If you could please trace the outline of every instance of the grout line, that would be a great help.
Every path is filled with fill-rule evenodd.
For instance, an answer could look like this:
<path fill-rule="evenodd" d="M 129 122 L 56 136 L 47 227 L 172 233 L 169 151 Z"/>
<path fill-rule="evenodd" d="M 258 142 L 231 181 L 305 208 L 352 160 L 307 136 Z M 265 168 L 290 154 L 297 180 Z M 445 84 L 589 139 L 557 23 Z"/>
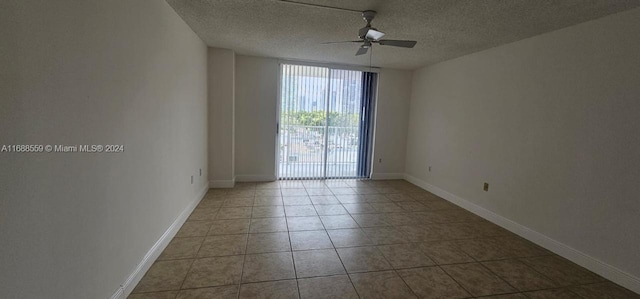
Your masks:
<path fill-rule="evenodd" d="M 425 253 L 423 253 L 434 262 L 434 265 L 428 266 L 403 267 L 398 269 L 412 269 L 417 268 L 439 266 L 458 265 L 474 263 L 480 263 L 501 261 L 510 260 L 518 260 L 522 258 L 518 257 L 483 260 L 475 260 L 471 262 L 437 263 L 432 257 Z M 394 245 L 413 244 L 419 244 L 422 242 L 413 242 L 411 243 L 394 243 L 376 244 L 360 245 L 346 246 L 334 247 L 335 249 L 352 248 L 373 247 Z M 191 259 L 212 258 L 219 257 L 236 256 L 241 254 L 230 254 L 226 255 L 216 255 L 197 257 L 186 257 L 156 260 L 159 261 L 163 261 L 184 260 Z M 288 252 L 293 252 L 330 249 L 331 248 L 325 248 L 323 249 L 314 249 L 294 250 L 272 251 L 268 251 L 256 253 L 248 253 L 251 254 L 275 253 Z M 286 231 L 277 231 L 275 232 L 251 233 L 241 235 L 269 234 L 282 233 L 289 233 Z M 608 282 L 608 280 L 604 280 L 578 284 L 574 285 L 584 285 Z M 299 232 L 324 231 L 322 229 L 312 230 L 290 231 L 294 233 Z M 228 234 L 223 236 L 234 235 L 240 235 L 242 234 Z M 531 256 L 534 257 L 545 257 L 551 255 L 546 255 L 544 256 Z M 544 276 L 546 278 L 553 281 L 550 277 Z M 523 258 L 529 258 L 528 256 Z M 539 272 L 534 269 L 534 271 Z"/>
<path fill-rule="evenodd" d="M 202 240 L 194 258 L 190 265 L 188 270 L 180 286 L 180 290 L 176 293 L 176 298 L 177 296 L 177 295 L 182 289 L 183 286 L 192 269 L 193 265 L 196 261 L 198 258 L 198 254 L 202 248 L 202 246 L 206 238 L 206 235 Z M 217 209 L 216 211 L 216 215 L 218 213 Z M 155 259 L 157 260 L 153 262 L 155 263 L 158 259 Z M 182 228 L 181 226 L 180 229 Z"/>
<path fill-rule="evenodd" d="M 497 296 L 512 295 L 516 294 L 515 295 L 521 294 L 526 297 L 527 297 L 524 293 L 520 291 L 515 291 L 517 292 L 512 292 L 496 294 L 484 295 L 473 297 L 474 298 L 494 298 Z"/>
<path fill-rule="evenodd" d="M 524 294 L 532 292 L 554 290 L 565 290 L 575 294 L 568 288 L 578 286 L 590 285 L 595 284 L 602 283 L 604 282 L 598 282 L 596 283 L 591 283 L 556 287 L 522 291 L 518 291 L 505 293 L 476 296 L 471 295 L 471 296 L 465 298 L 481 298 L 490 297 L 498 295 L 517 294 Z M 325 278 L 343 276 L 349 276 L 349 272 L 345 274 L 337 274 L 313 276 L 301 278 L 287 278 L 243 283 L 246 284 L 254 284 L 270 282 L 288 281 L 295 280 L 304 279 Z M 169 291 L 175 291 L 190 290 L 222 287 L 235 286 L 239 286 L 239 284 L 228 284 L 224 285 L 219 285 L 206 287 L 186 288 L 182 288 L 179 290 L 166 290 Z M 404 270 L 404 269 L 379 270 L 371 271 L 354 272 L 350 274 L 357 274 L 374 273 Z M 159 292 L 166 292 L 164 291 L 147 291 L 145 292 L 139 292 L 134 294 L 147 294 Z M 443 270 L 446 275 L 451 278 L 464 290 L 469 292 L 456 282 L 447 272 Z M 427 268 L 440 267 L 436 266 L 429 266 L 425 267 L 415 267 L 418 268 Z M 410 270 L 415 268 L 406 268 Z"/>
<path fill-rule="evenodd" d="M 443 268 L 438 265 L 439 268 L 453 280 L 463 289 L 470 295 L 472 296 L 476 296 L 473 294 L 467 289 L 457 280 Z M 461 248 L 460 249 L 457 243 L 455 243 L 458 248 L 474 261 L 474 262 L 471 263 L 475 263 L 480 264 L 480 263 L 476 258 L 472 256 Z M 501 279 L 500 277 L 497 278 Z M 470 263 L 465 263 L 468 264 Z M 494 272 L 489 272 L 492 273 Z"/>
<path fill-rule="evenodd" d="M 517 261 L 523 264 L 530 269 L 539 274 L 553 283 L 557 285 L 557 287 L 547 289 L 554 289 L 563 288 L 567 289 L 571 293 L 575 294 L 574 292 L 568 289 L 569 287 L 574 286 L 584 285 L 591 284 L 606 282 L 610 282 L 611 281 L 607 280 L 589 283 L 583 284 L 578 284 L 566 286 L 559 286 L 555 279 L 553 279 L 547 275 L 539 271 L 522 260 L 523 259 L 530 258 L 534 258 L 532 257 L 521 257 L 519 258 L 515 258 Z M 549 256 L 553 257 L 556 255 L 552 254 L 550 255 L 546 255 Z M 582 270 L 584 269 L 584 268 L 577 266 Z M 541 257 L 543 256 L 538 256 Z"/>
<path fill-rule="evenodd" d="M 249 235 L 247 232 L 246 236 L 248 236 L 246 238 L 244 250 L 242 266 L 240 274 L 240 280 L 238 284 L 237 297 L 238 299 L 240 298 L 240 294 L 242 282 L 246 260 L 248 243 L 249 239 Z M 249 231 L 250 233 L 251 225 L 251 220 L 249 220 Z M 254 193 L 254 203 L 255 201 L 255 191 Z M 252 217 L 253 215 L 253 207 L 252 209 Z"/>
<path fill-rule="evenodd" d="M 293 254 L 293 248 L 291 240 L 291 236 L 290 234 L 291 232 L 288 227 L 288 221 L 286 217 L 285 218 L 285 223 L 287 230 L 287 235 L 289 242 L 291 258 L 292 263 L 295 277 L 297 290 L 298 294 L 298 298 L 301 298 L 297 272 L 294 255 Z M 286 211 L 285 214 L 286 216 Z"/>
<path fill-rule="evenodd" d="M 382 252 L 382 251 L 377 247 L 382 245 L 374 245 L 370 247 L 372 247 L 376 250 L 391 267 L 391 269 L 389 270 L 393 271 L 393 273 L 399 277 L 404 284 L 410 291 L 413 294 L 418 298 L 419 298 L 418 294 L 416 294 L 412 288 L 411 288 L 397 271 L 393 265 L 389 260 Z M 385 271 L 389 271 L 387 270 L 382 270 Z"/>
<path fill-rule="evenodd" d="M 400 274 L 399 274 L 397 269 L 393 269 L 394 273 L 402 280 L 405 285 L 411 292 L 416 298 L 420 298 L 420 297 L 408 284 Z"/>
<path fill-rule="evenodd" d="M 180 290 L 179 288 L 178 292 L 183 289 L 182 288 L 193 267 L 193 264 L 196 262 L 197 258 L 194 258 L 189 267 L 189 271 L 188 269 L 187 273 L 180 286 Z"/>
<path fill-rule="evenodd" d="M 487 267 L 481 262 L 477 262 L 478 265 L 486 270 L 491 274 L 492 274 L 499 279 L 505 283 L 517 292 L 521 292 L 519 289 L 510 283 L 505 279 L 501 276 L 496 273 Z"/>
<path fill-rule="evenodd" d="M 451 279 L 466 292 L 472 297 L 474 297 L 474 294 L 473 294 L 466 288 L 457 280 L 450 274 L 444 269 L 439 265 L 437 267 Z"/>
<path fill-rule="evenodd" d="M 338 252 L 336 247 L 328 232 L 327 231 L 326 227 L 324 226 L 324 223 L 321 224 L 326 228 L 324 230 L 324 231 L 332 245 L 334 251 L 338 257 L 342 265 L 344 270 L 345 270 L 345 274 L 349 280 L 356 294 L 360 299 L 361 297 L 361 295 L 359 294 L 357 289 L 353 283 L 353 282 L 349 273 L 345 266 L 343 261 L 342 258 Z"/>

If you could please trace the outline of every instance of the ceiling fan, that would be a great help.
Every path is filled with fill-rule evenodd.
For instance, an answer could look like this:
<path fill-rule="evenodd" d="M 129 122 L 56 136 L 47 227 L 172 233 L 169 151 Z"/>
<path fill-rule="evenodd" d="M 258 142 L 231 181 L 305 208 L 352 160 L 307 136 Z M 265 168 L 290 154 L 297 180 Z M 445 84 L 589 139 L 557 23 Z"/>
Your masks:
<path fill-rule="evenodd" d="M 375 43 L 382 45 L 409 48 L 413 48 L 417 42 L 409 40 L 388 40 L 380 39 L 386 34 L 371 26 L 371 22 L 378 12 L 371 10 L 362 11 L 362 17 L 367 23 L 365 27 L 361 28 L 358 32 L 358 36 L 361 40 L 333 42 L 326 42 L 322 44 L 356 43 L 362 43 L 362 44 L 355 54 L 356 56 L 366 54 L 369 49 Z"/>

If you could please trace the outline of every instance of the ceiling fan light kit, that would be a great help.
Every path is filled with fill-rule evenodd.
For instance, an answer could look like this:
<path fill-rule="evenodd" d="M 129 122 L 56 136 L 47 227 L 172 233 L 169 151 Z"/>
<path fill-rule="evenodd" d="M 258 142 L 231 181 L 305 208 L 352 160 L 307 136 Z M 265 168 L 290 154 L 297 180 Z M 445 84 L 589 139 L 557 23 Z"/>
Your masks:
<path fill-rule="evenodd" d="M 385 34 L 374 29 L 369 29 L 366 34 L 367 39 L 380 40 Z"/>

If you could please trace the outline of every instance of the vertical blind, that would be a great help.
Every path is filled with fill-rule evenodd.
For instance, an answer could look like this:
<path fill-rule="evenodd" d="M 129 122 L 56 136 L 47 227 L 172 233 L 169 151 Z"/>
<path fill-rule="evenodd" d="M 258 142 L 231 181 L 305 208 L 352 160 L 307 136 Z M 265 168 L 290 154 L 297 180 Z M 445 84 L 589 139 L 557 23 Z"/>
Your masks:
<path fill-rule="evenodd" d="M 279 152 L 278 175 L 280 179 L 303 179 L 368 177 L 367 167 L 370 163 L 370 136 L 372 117 L 372 98 L 363 99 L 372 96 L 370 87 L 376 82 L 370 80 L 371 76 L 360 71 L 333 69 L 323 67 L 282 64 L 281 69 L 281 106 L 279 128 Z"/>

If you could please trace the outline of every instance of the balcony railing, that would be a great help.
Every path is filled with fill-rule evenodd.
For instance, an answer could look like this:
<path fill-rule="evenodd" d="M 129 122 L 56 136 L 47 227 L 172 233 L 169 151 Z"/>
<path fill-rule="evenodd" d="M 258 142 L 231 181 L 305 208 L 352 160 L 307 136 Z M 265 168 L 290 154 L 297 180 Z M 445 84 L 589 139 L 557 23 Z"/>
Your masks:
<path fill-rule="evenodd" d="M 312 178 L 335 177 L 356 177 L 359 145 L 358 141 L 359 127 L 317 126 L 289 125 L 283 125 L 280 132 L 279 165 L 279 173 L 281 178 Z"/>

